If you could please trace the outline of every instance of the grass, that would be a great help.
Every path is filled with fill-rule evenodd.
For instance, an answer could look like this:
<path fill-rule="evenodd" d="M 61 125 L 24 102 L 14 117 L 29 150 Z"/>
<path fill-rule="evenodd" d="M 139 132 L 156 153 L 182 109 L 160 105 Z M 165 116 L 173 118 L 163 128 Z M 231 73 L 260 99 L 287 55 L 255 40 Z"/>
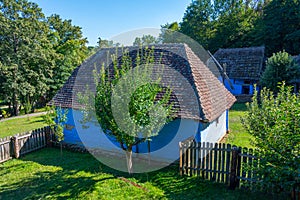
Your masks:
<path fill-rule="evenodd" d="M 11 136 L 15 134 L 24 132 L 32 130 L 46 126 L 46 125 L 42 117 L 43 116 L 36 116 L 32 117 L 18 118 L 5 121 L 0 121 L 0 138 L 6 137 L 7 136 Z"/>
<path fill-rule="evenodd" d="M 250 141 L 254 138 L 249 134 L 247 133 L 241 122 L 241 117 L 243 117 L 246 113 L 246 109 L 247 111 L 246 105 L 242 103 L 237 103 L 233 105 L 229 112 L 229 124 L 230 132 L 226 140 L 226 144 L 227 143 L 233 144 L 237 146 L 244 147 L 253 148 L 253 146 Z"/>
<path fill-rule="evenodd" d="M 178 176 L 178 166 L 169 167 L 156 172 L 145 174 L 135 174 L 130 176 L 126 173 L 116 171 L 102 164 L 89 154 L 76 153 L 63 150 L 62 158 L 58 149 L 48 148 L 30 154 L 18 160 L 11 160 L 0 165 L 0 199 L 11 199 L 15 200 L 22 199 L 112 199 L 180 199 L 228 199 L 232 200 L 237 199 L 241 199 L 245 200 L 252 199 L 270 199 L 271 197 L 265 194 L 243 190 L 228 190 L 226 185 L 209 182 L 197 177 Z M 143 187 L 144 189 L 135 186 L 117 177 L 123 177 Z"/>

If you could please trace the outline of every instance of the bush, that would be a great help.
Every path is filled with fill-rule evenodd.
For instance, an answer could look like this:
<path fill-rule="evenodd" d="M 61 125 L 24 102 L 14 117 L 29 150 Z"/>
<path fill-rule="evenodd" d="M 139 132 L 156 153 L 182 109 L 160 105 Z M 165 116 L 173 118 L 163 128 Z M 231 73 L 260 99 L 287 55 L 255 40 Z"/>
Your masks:
<path fill-rule="evenodd" d="M 257 92 L 255 93 L 252 103 L 247 105 L 248 109 L 248 112 L 242 121 L 247 131 L 254 136 L 254 144 L 260 153 L 260 158 L 259 165 L 254 169 L 258 174 L 262 181 L 260 183 L 263 188 L 278 192 L 288 192 L 299 188 L 300 180 L 300 158 L 299 154 L 300 144 L 300 98 L 294 94 L 292 94 L 292 88 L 286 86 L 284 82 L 279 88 L 279 91 L 276 98 L 269 89 L 264 88 L 259 96 L 260 101 L 257 100 L 258 96 Z"/>
<path fill-rule="evenodd" d="M 277 93 L 278 92 L 278 88 L 277 86 L 278 82 L 283 82 L 284 80 L 287 84 L 291 84 L 294 78 L 295 79 L 300 76 L 300 68 L 294 60 L 288 53 L 283 51 L 284 52 L 279 52 L 270 57 L 267 61 L 266 65 L 266 69 L 263 74 L 260 81 L 263 87 L 266 87 Z"/>

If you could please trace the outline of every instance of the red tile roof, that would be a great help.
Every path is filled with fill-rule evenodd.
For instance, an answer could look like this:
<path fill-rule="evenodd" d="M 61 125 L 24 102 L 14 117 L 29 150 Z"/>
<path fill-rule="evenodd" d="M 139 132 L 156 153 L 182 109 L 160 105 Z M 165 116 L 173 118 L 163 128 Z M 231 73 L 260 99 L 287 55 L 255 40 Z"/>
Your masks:
<path fill-rule="evenodd" d="M 234 96 L 230 93 L 188 46 L 184 44 L 163 44 L 161 45 L 153 45 L 155 62 L 170 67 L 165 69 L 164 70 L 164 79 L 171 82 L 176 92 L 175 96 L 172 94 L 172 99 L 175 103 L 175 107 L 180 107 L 177 113 L 177 117 L 198 120 L 213 121 L 219 117 L 225 110 L 230 108 L 236 100 Z M 95 87 L 93 79 L 93 74 L 94 66 L 102 66 L 102 64 L 107 62 L 109 55 L 115 54 L 116 50 L 112 48 L 107 48 L 99 51 L 87 60 L 73 72 L 69 79 L 49 103 L 50 104 L 67 108 L 72 108 L 77 109 L 82 107 L 78 102 L 78 98 L 77 93 L 85 91 L 88 84 L 91 91 L 95 93 Z M 194 94 L 191 94 L 191 90 L 182 83 L 177 81 L 172 70 L 175 70 L 183 76 L 192 88 Z M 128 49 L 130 56 L 134 57 L 138 51 L 138 47 L 125 47 Z"/>

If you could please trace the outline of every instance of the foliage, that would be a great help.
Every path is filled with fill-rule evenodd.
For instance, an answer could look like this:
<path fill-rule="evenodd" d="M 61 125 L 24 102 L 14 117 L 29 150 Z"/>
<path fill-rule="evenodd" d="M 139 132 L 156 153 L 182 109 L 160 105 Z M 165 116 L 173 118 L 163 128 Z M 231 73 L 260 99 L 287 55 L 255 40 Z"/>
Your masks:
<path fill-rule="evenodd" d="M 54 65 L 53 58 L 55 55 L 51 44 L 47 38 L 49 32 L 49 28 L 44 20 L 44 16 L 40 8 L 34 3 L 24 0 L 16 1 L 0 0 L 0 39 L 1 43 L 0 50 L 1 57 L 0 58 L 1 65 L 0 76 L 3 81 L 0 86 L 6 100 L 13 108 L 13 114 L 18 116 L 20 104 L 27 107 L 26 111 L 32 110 L 41 97 L 42 97 L 47 93 L 52 75 Z"/>
<path fill-rule="evenodd" d="M 258 30 L 258 34 L 260 34 L 264 37 L 262 39 L 264 44 L 266 45 L 267 55 L 272 55 L 272 53 L 284 50 L 293 55 L 300 54 L 300 7 L 300 0 L 273 0 L 264 7 L 264 15 L 260 18 L 262 26 L 260 30 Z"/>
<path fill-rule="evenodd" d="M 260 1 L 254 0 L 241 1 L 237 0 L 194 0 L 187 8 L 177 30 L 178 31 L 194 39 L 206 49 L 214 52 L 220 48 L 229 48 L 266 45 L 266 53 L 269 57 L 272 53 L 284 50 L 293 55 L 296 55 L 300 53 L 299 47 L 300 41 L 300 0 L 291 1 L 285 0 L 264 0 Z M 166 35 L 163 31 L 161 35 Z"/>
<path fill-rule="evenodd" d="M 274 97 L 274 93 L 265 88 L 261 92 L 260 96 L 258 97 L 257 91 L 255 92 L 252 103 L 248 105 L 248 112 L 243 119 L 243 123 L 246 129 L 254 138 L 254 143 L 260 153 L 259 157 L 260 157 L 259 165 L 256 166 L 254 170 L 258 172 L 258 177 L 262 177 L 262 182 L 258 182 L 264 187 L 279 192 L 286 191 L 288 192 L 297 186 L 299 187 L 300 165 L 299 148 L 300 150 L 300 98 L 294 94 L 291 93 L 292 88 L 286 86 L 284 82 L 280 87 L 277 97 Z M 260 101 L 256 100 L 259 98 Z"/>
<path fill-rule="evenodd" d="M 219 48 L 236 47 L 246 46 L 253 39 L 248 36 L 254 25 L 254 23 L 259 15 L 258 9 L 261 5 L 255 1 L 242 1 L 216 0 L 212 1 L 208 0 L 198 0 L 192 2 L 187 8 L 179 28 L 179 31 L 189 36 L 201 44 L 204 48 L 214 52 Z"/>
<path fill-rule="evenodd" d="M 157 44 L 159 42 L 158 39 L 151 35 L 144 35 L 141 37 L 136 37 L 133 43 L 133 46 L 145 46 L 153 44 Z"/>
<path fill-rule="evenodd" d="M 62 20 L 59 15 L 54 14 L 47 18 L 47 22 L 50 29 L 50 33 L 48 38 L 51 42 L 56 53 L 55 63 L 55 67 L 53 71 L 53 75 L 51 79 L 51 86 L 47 100 L 49 101 L 63 85 L 69 77 L 75 68 L 79 66 L 87 57 L 89 52 L 86 45 L 87 43 L 87 39 L 83 37 L 81 27 L 72 25 L 72 20 Z"/>
<path fill-rule="evenodd" d="M 62 109 L 63 108 L 59 107 L 51 106 L 53 107 L 47 106 L 46 109 L 47 114 L 43 116 L 43 118 L 46 124 L 51 128 L 55 135 L 58 142 L 60 142 L 64 139 L 64 135 L 63 130 L 65 123 L 67 120 L 67 111 Z"/>
<path fill-rule="evenodd" d="M 165 119 L 172 116 L 172 105 L 168 104 L 170 97 L 172 91 L 168 88 L 163 88 L 160 84 L 160 78 L 151 82 L 152 66 L 154 60 L 153 49 L 143 48 L 138 54 L 136 58 L 132 58 L 126 50 L 120 58 L 116 55 L 113 56 L 113 74 L 111 74 L 110 69 L 105 69 L 103 66 L 99 76 L 101 82 L 98 84 L 95 102 L 96 114 L 101 127 L 106 134 L 113 136 L 120 145 L 122 149 L 128 153 L 128 162 L 131 162 L 132 147 L 150 139 L 159 134 L 159 128 L 166 123 Z M 162 94 L 160 99 L 156 99 L 158 93 Z M 128 112 L 123 108 L 129 105 Z M 132 167 L 128 166 L 129 173 L 131 173 Z"/>
<path fill-rule="evenodd" d="M 295 79 L 300 76 L 300 67 L 288 53 L 283 51 L 284 52 L 279 52 L 275 54 L 267 60 L 266 68 L 261 78 L 261 85 L 270 89 L 274 92 L 278 91 L 277 83 L 285 81 L 287 84 L 291 84 L 292 80 Z"/>
<path fill-rule="evenodd" d="M 0 52 L 1 56 L 0 61 L 0 89 L 1 95 L 0 99 L 5 101 L 13 108 L 12 115 L 19 115 L 19 111 L 21 106 L 25 109 L 25 113 L 33 112 L 36 107 L 44 106 L 46 102 L 50 100 L 67 79 L 71 73 L 88 55 L 88 50 L 86 46 L 87 40 L 82 36 L 81 27 L 71 25 L 71 20 L 63 20 L 57 15 L 52 15 L 46 19 L 42 11 L 37 4 L 24 0 L 18 0 L 0 0 L 0 42 L 1 40 Z"/>
<path fill-rule="evenodd" d="M 98 44 L 96 47 L 96 49 L 107 48 L 115 47 L 119 47 L 121 45 L 118 43 L 114 43 L 114 41 L 110 40 L 106 40 L 99 37 L 98 40 L 97 44 Z"/>

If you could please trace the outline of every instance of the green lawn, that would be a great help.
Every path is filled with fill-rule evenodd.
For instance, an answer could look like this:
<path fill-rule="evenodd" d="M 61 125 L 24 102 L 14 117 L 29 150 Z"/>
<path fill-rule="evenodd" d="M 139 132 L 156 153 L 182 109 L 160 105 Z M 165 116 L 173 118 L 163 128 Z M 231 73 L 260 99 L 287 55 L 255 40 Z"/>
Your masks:
<path fill-rule="evenodd" d="M 63 151 L 63 157 L 60 157 L 60 150 L 52 148 L 48 148 L 30 154 L 18 160 L 14 159 L 0 165 L 0 199 L 12 200 L 25 199 L 116 199 L 189 199 L 241 199 L 245 200 L 250 199 L 270 199 L 269 195 L 242 190 L 238 190 L 232 191 L 228 190 L 226 185 L 209 182 L 196 177 L 182 177 L 178 175 L 178 167 L 169 167 L 156 172 L 145 174 L 137 174 L 130 176 L 126 173 L 119 172 L 103 165 L 89 154 L 76 153 L 67 151 Z M 142 189 L 117 177 L 123 177 L 141 186 Z"/>
<path fill-rule="evenodd" d="M 253 148 L 253 146 L 251 143 L 251 139 L 253 139 L 253 137 L 247 133 L 243 126 L 241 122 L 241 117 L 245 115 L 247 109 L 245 104 L 239 103 L 237 103 L 233 105 L 229 112 L 229 126 L 230 132 L 227 139 L 226 138 L 226 143 L 228 143 L 243 147 Z"/>
<path fill-rule="evenodd" d="M 7 136 L 11 136 L 15 134 L 24 132 L 32 130 L 46 126 L 46 125 L 42 117 L 43 116 L 36 116 L 34 117 L 27 117 L 23 118 L 13 119 L 6 121 L 0 121 L 0 138 L 6 137 Z"/>

